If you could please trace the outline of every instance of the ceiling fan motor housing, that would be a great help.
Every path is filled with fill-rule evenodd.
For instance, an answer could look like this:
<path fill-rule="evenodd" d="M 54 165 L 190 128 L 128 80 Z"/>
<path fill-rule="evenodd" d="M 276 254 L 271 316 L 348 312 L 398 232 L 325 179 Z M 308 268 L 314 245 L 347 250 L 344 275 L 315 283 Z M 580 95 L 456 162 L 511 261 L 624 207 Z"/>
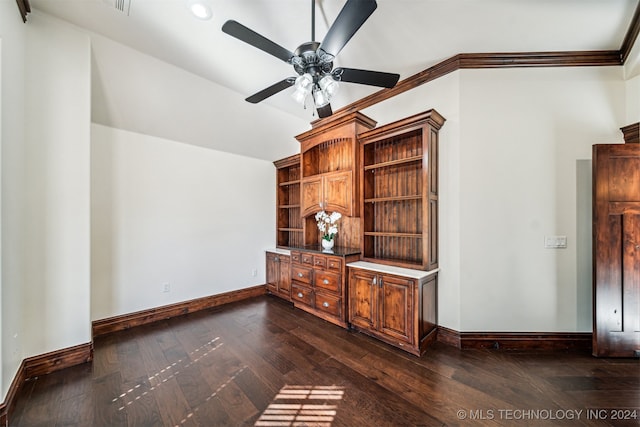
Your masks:
<path fill-rule="evenodd" d="M 330 73 L 333 67 L 333 56 L 325 53 L 322 50 L 318 51 L 320 44 L 319 42 L 308 42 L 299 46 L 294 52 L 295 56 L 290 60 L 297 74 L 300 75 L 307 73 L 311 75 L 315 82 L 324 75 Z"/>

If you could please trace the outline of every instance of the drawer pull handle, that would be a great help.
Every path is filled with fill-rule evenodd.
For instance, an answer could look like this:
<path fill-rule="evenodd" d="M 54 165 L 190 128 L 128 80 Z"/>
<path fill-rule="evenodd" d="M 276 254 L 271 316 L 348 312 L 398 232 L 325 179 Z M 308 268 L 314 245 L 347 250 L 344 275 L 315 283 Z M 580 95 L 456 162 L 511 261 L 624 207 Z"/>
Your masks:
<path fill-rule="evenodd" d="M 298 273 L 298 277 L 303 277 L 303 273 Z"/>
<path fill-rule="evenodd" d="M 322 306 L 326 308 L 329 307 L 330 304 L 327 302 L 325 302 L 321 305 L 324 305 Z"/>
<path fill-rule="evenodd" d="M 300 292 L 296 295 L 300 298 L 303 298 L 304 295 Z"/>
<path fill-rule="evenodd" d="M 324 279 L 323 282 L 326 286 L 327 285 L 329 284 L 329 280 L 328 279 Z"/>

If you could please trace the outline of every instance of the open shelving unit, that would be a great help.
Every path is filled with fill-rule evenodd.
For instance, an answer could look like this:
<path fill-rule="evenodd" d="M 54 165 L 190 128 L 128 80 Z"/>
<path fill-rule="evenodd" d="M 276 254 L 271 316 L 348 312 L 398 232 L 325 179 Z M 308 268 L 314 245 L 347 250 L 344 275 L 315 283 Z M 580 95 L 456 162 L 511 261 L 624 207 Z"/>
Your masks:
<path fill-rule="evenodd" d="M 438 219 L 438 185 L 437 178 L 438 132 L 445 119 L 434 110 L 429 111 L 360 134 L 359 139 L 363 166 L 361 170 L 361 240 L 362 256 L 364 260 L 410 268 L 430 270 L 438 267 L 437 223 Z"/>
<path fill-rule="evenodd" d="M 303 245 L 304 235 L 303 230 L 300 199 L 301 195 L 301 176 L 300 155 L 298 154 L 273 162 L 277 169 L 277 193 L 276 197 L 277 209 L 276 217 L 277 225 L 277 236 L 276 241 L 278 247 L 294 247 Z"/>

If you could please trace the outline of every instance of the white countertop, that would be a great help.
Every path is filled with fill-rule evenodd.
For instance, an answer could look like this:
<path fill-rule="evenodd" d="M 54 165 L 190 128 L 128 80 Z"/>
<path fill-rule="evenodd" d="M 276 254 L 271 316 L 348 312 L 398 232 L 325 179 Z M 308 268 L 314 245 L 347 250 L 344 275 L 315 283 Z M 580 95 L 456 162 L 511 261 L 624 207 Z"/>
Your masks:
<path fill-rule="evenodd" d="M 286 255 L 290 255 L 290 250 L 278 248 L 269 248 L 271 249 L 267 249 L 266 252 L 277 253 L 277 254 Z"/>
<path fill-rule="evenodd" d="M 393 266 L 361 261 L 351 263 L 347 264 L 347 267 L 356 268 L 397 275 L 418 279 L 422 279 L 438 272 L 440 269 L 436 269 L 428 271 L 419 270 L 404 268 Z"/>

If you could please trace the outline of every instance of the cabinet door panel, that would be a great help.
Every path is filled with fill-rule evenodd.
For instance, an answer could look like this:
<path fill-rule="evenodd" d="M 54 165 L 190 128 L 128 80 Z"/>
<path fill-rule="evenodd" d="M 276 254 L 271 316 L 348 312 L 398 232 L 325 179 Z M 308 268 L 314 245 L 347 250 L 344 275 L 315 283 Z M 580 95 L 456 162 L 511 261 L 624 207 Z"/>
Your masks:
<path fill-rule="evenodd" d="M 277 256 L 275 254 L 267 252 L 266 255 L 266 280 L 268 289 L 273 292 L 277 292 L 277 284 L 279 276 Z"/>
<path fill-rule="evenodd" d="M 278 292 L 283 296 L 288 299 L 290 299 L 290 287 L 291 283 L 290 262 L 289 257 L 283 256 L 279 257 L 280 261 L 279 279 L 278 288 Z"/>
<path fill-rule="evenodd" d="M 412 344 L 413 294 L 414 285 L 412 280 L 389 276 L 383 276 L 380 295 L 379 311 L 380 331 L 392 338 Z"/>
<path fill-rule="evenodd" d="M 353 325 L 367 329 L 374 330 L 376 326 L 376 314 L 377 294 L 378 288 L 374 281 L 377 275 L 364 271 L 354 269 L 350 270 L 349 289 L 349 320 Z"/>
<path fill-rule="evenodd" d="M 347 215 L 351 215 L 352 197 L 352 190 L 351 179 L 352 173 L 348 171 L 328 175 L 324 177 L 324 193 L 322 203 L 323 209 L 332 212 L 336 211 Z"/>
<path fill-rule="evenodd" d="M 322 181 L 321 177 L 315 177 L 313 178 L 308 178 L 303 180 L 302 185 L 302 192 L 301 209 L 303 218 L 320 210 L 320 204 L 322 200 Z"/>

